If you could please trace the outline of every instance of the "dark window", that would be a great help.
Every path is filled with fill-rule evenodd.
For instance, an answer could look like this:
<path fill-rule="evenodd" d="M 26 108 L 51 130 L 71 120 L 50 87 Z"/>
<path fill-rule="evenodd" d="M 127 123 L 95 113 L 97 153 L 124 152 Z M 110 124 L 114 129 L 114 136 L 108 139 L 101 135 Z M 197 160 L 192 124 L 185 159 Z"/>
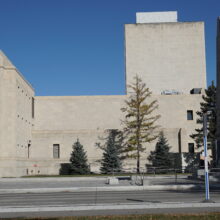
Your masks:
<path fill-rule="evenodd" d="M 35 101 L 33 97 L 32 98 L 32 118 L 34 118 L 34 103 Z"/>
<path fill-rule="evenodd" d="M 201 90 L 203 89 L 200 88 L 193 88 L 190 92 L 190 94 L 201 94 Z"/>
<path fill-rule="evenodd" d="M 193 111 L 191 110 L 187 110 L 187 120 L 193 120 Z"/>
<path fill-rule="evenodd" d="M 189 153 L 194 153 L 194 143 L 188 143 L 188 149 Z"/>
<path fill-rule="evenodd" d="M 53 144 L 53 158 L 60 158 L 60 145 L 58 144 Z"/>
<path fill-rule="evenodd" d="M 30 148 L 31 144 L 28 144 L 28 158 L 30 158 Z"/>

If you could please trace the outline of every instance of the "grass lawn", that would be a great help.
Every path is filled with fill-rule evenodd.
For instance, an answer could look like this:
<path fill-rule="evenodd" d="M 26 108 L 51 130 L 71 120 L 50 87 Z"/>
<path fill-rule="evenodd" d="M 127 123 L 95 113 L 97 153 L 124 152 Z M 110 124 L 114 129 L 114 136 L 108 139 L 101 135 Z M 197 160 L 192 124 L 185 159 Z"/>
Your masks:
<path fill-rule="evenodd" d="M 220 218 L 220 213 L 211 213 L 207 214 L 190 214 L 186 215 L 182 214 L 176 214 L 156 215 L 132 215 L 112 216 L 99 216 L 81 217 L 65 217 L 41 218 L 18 218 L 21 220 L 38 220 L 36 219 L 43 220 L 219 220 Z M 7 218 L 7 220 L 10 220 L 15 219 L 17 218 Z"/>

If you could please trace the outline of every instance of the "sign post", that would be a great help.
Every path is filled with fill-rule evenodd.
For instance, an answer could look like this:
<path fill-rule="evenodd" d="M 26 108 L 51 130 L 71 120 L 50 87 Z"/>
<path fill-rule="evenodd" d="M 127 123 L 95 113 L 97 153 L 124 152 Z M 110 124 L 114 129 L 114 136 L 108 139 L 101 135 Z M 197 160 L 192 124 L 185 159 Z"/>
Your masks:
<path fill-rule="evenodd" d="M 208 159 L 207 142 L 207 113 L 204 113 L 203 118 L 203 136 L 204 140 L 203 138 L 204 144 L 204 163 L 205 179 L 205 196 L 206 194 L 205 201 L 203 202 L 208 202 L 210 200 L 209 187 L 209 180 L 208 163 Z"/>

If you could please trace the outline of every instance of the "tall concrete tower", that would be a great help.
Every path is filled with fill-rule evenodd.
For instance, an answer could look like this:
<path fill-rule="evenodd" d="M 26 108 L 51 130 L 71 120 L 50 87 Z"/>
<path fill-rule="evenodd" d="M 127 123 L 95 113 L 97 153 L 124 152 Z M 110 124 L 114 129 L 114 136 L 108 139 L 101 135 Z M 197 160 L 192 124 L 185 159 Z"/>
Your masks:
<path fill-rule="evenodd" d="M 134 76 L 137 75 L 141 77 L 143 81 L 152 93 L 152 97 L 158 101 L 158 111 L 161 116 L 158 122 L 174 151 L 189 153 L 193 153 L 196 149 L 196 144 L 191 136 L 199 126 L 196 121 L 197 117 L 196 112 L 200 110 L 200 104 L 202 101 L 202 95 L 206 86 L 206 70 L 205 47 L 204 22 L 182 22 L 178 21 L 178 15 L 176 11 L 169 11 L 167 12 L 142 12 L 136 14 L 136 24 L 125 24 L 125 54 L 126 76 L 126 83 L 129 84 L 133 81 Z"/>
<path fill-rule="evenodd" d="M 182 94 L 190 94 L 190 91 L 195 88 L 206 88 L 206 74 L 205 51 L 204 26 L 204 22 L 178 22 L 177 12 L 173 11 L 169 12 L 152 12 L 136 13 L 136 24 L 125 24 L 125 47 L 126 69 L 126 76 L 127 84 L 132 83 L 134 75 L 139 75 L 146 84 L 147 87 L 155 94 L 161 94 L 165 91 L 176 91 Z"/>

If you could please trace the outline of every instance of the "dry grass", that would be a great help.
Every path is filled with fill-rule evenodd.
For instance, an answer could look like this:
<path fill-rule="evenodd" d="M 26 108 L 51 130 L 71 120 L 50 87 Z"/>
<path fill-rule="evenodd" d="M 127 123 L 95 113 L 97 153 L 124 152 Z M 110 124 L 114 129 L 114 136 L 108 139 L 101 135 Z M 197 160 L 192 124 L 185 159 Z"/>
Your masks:
<path fill-rule="evenodd" d="M 220 213 L 208 213 L 206 214 L 178 214 L 150 215 L 131 215 L 111 216 L 103 216 L 75 217 L 67 217 L 39 218 L 19 218 L 19 220 L 220 220 Z M 7 220 L 13 220 L 17 218 L 15 218 L 7 218 Z"/>

